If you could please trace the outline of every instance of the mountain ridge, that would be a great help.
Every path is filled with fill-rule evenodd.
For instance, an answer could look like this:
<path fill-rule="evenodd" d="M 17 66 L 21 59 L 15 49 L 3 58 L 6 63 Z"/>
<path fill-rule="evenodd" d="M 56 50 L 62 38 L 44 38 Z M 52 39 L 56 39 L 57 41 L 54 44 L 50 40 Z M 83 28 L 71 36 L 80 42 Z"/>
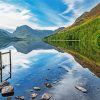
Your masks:
<path fill-rule="evenodd" d="M 100 15 L 100 4 L 99 2 L 96 6 L 89 11 L 88 12 L 84 12 L 81 16 L 79 16 L 71 26 L 72 27 L 76 25 L 77 25 L 81 24 L 90 19 L 95 18 Z"/>

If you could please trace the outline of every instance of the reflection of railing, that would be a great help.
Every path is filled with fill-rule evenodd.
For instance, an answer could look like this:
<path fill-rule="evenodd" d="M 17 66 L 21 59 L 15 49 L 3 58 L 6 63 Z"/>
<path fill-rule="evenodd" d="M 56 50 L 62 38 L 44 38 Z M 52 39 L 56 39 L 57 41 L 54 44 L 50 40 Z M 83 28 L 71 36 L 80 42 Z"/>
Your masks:
<path fill-rule="evenodd" d="M 11 59 L 11 50 L 8 52 L 3 52 L 5 53 L 0 52 L 0 74 L 1 82 L 2 82 L 9 79 L 10 77 L 11 79 L 11 71 L 12 73 L 11 66 L 12 68 Z M 3 69 L 4 69 L 9 66 L 10 67 L 9 70 L 9 76 L 5 79 L 3 81 Z M 9 54 L 9 64 L 5 65 L 3 65 L 3 61 L 2 56 L 7 54 L 8 54 Z"/>

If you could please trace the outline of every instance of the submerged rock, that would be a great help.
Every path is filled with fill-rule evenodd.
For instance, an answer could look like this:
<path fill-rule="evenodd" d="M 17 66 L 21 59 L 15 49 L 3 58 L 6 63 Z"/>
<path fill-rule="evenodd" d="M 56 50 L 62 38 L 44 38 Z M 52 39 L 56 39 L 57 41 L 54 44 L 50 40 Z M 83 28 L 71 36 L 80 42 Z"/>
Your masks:
<path fill-rule="evenodd" d="M 45 83 L 45 85 L 47 88 L 51 88 L 53 86 L 49 83 Z"/>
<path fill-rule="evenodd" d="M 12 97 L 9 96 L 8 98 L 7 96 L 7 100 L 11 100 Z"/>
<path fill-rule="evenodd" d="M 33 92 L 32 88 L 31 90 L 28 91 Z"/>
<path fill-rule="evenodd" d="M 14 90 L 13 86 L 6 86 L 2 88 L 1 92 L 2 96 L 10 96 L 14 95 Z"/>
<path fill-rule="evenodd" d="M 24 96 L 22 96 L 18 99 L 23 100 L 24 100 Z"/>
<path fill-rule="evenodd" d="M 49 81 L 51 81 L 47 78 L 44 80 Z"/>
<path fill-rule="evenodd" d="M 17 100 L 21 97 L 17 96 L 16 95 L 15 100 Z"/>
<path fill-rule="evenodd" d="M 34 94 L 31 94 L 32 99 L 34 99 L 39 95 L 36 93 L 32 93 Z"/>
<path fill-rule="evenodd" d="M 52 96 L 50 94 L 46 93 L 45 92 L 42 96 L 41 100 L 50 100 L 50 99 Z"/>
<path fill-rule="evenodd" d="M 42 89 L 39 87 L 33 87 L 34 90 L 39 91 Z"/>
<path fill-rule="evenodd" d="M 15 100 L 24 100 L 24 96 L 17 96 L 16 95 Z"/>
<path fill-rule="evenodd" d="M 84 88 L 80 86 L 75 86 L 76 90 L 77 88 L 78 90 L 84 92 L 82 93 L 87 93 L 87 90 Z"/>

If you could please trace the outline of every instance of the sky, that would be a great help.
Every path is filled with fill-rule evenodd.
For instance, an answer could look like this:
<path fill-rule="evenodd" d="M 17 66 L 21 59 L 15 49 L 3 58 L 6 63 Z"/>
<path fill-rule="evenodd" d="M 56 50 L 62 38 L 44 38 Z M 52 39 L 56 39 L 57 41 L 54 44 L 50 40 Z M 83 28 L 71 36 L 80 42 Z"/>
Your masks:
<path fill-rule="evenodd" d="M 74 22 L 76 18 L 80 16 L 83 12 L 88 11 L 92 8 L 98 3 L 100 2 L 99 0 L 0 0 L 0 27 L 1 29 L 5 29 L 9 31 L 13 31 L 17 28 L 16 27 L 23 25 L 27 25 L 33 28 L 33 29 L 48 30 L 52 30 L 56 29 L 60 27 L 66 27 L 70 25 Z"/>

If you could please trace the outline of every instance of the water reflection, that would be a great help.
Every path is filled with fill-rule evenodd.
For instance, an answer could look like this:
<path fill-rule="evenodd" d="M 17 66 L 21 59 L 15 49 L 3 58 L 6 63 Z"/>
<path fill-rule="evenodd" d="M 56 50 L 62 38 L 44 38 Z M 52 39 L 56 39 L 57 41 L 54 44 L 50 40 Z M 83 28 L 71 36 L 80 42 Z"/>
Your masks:
<path fill-rule="evenodd" d="M 66 53 L 61 53 L 53 49 L 44 50 L 42 49 L 36 50 L 32 50 L 30 53 L 26 54 L 25 54 L 18 52 L 17 51 L 14 47 L 10 46 L 12 47 L 5 48 L 7 49 L 2 49 L 3 53 L 4 52 L 10 49 L 12 50 L 12 60 L 13 58 L 12 65 L 13 65 L 12 69 L 12 79 L 8 81 L 14 86 L 15 90 L 15 95 L 13 96 L 24 95 L 26 99 L 27 100 L 28 100 L 30 91 L 33 87 L 33 86 L 37 86 L 41 87 L 42 90 L 41 91 L 39 94 L 40 94 L 40 97 L 43 93 L 44 92 L 48 90 L 48 88 L 47 90 L 43 84 L 47 81 L 44 79 L 48 78 L 50 81 L 50 83 L 52 83 L 61 79 L 62 75 L 66 73 L 66 70 L 64 68 L 60 69 L 59 66 L 61 66 L 63 64 L 64 67 L 64 62 L 68 63 L 72 63 L 75 62 L 74 58 L 70 55 Z M 71 69 L 71 65 L 69 64 L 69 65 Z M 3 100 L 2 96 L 1 99 Z M 11 98 L 14 99 L 14 97 Z M 47 69 L 49 68 L 50 70 Z M 28 85 L 27 83 L 28 81 Z M 37 100 L 39 100 L 38 98 Z M 68 62 L 67 61 L 68 59 Z M 6 73 L 6 70 L 5 71 Z"/>
<path fill-rule="evenodd" d="M 25 98 L 25 100 L 31 100 L 31 96 L 30 95 L 35 92 L 34 89 L 32 93 L 29 91 L 32 90 L 34 86 L 39 86 L 41 89 L 41 91 L 37 92 L 39 94 L 36 100 L 40 100 L 41 97 L 43 93 L 48 92 L 52 94 L 52 99 L 50 100 L 66 100 L 66 98 L 69 100 L 80 100 L 81 97 L 82 99 L 83 100 L 99 100 L 100 96 L 100 88 L 99 90 L 100 84 L 100 79 L 97 77 L 91 72 L 86 68 L 84 68 L 77 62 L 75 60 L 72 55 L 68 54 L 69 53 L 60 52 L 57 50 L 52 46 L 42 42 L 21 41 L 17 42 L 14 42 L 9 44 L 6 48 L 1 50 L 3 52 L 10 50 L 12 50 L 12 79 L 8 81 L 14 86 L 15 93 L 13 97 L 12 96 L 12 100 L 14 100 L 15 96 L 24 96 Z M 88 92 L 89 93 L 85 94 L 75 88 L 75 85 L 80 85 L 85 87 L 88 91 Z M 53 84 L 53 88 L 49 89 L 45 87 L 44 83 L 47 82 L 46 78 L 48 78 L 50 83 Z M 0 100 L 4 100 L 6 99 L 1 96 L 0 95 Z M 65 49 L 66 43 L 64 44 L 61 43 L 62 47 L 63 45 Z M 73 47 L 71 43 L 70 42 L 70 47 Z M 8 58 L 6 57 L 5 57 L 4 61 Z M 6 73 L 8 69 L 6 69 L 5 72 Z"/>
<path fill-rule="evenodd" d="M 86 74 L 88 75 L 86 76 L 83 74 L 88 72 L 88 70 L 87 70 L 81 69 L 83 70 L 77 70 L 77 74 L 81 72 L 81 75 L 79 76 L 76 75 L 74 71 L 72 74 L 68 74 L 64 75 L 63 79 L 60 81 L 58 85 L 57 84 L 55 88 L 54 86 L 54 90 L 53 88 L 50 92 L 53 96 L 54 97 L 50 100 L 66 100 L 67 97 L 67 100 L 80 100 L 81 97 L 81 100 L 99 100 L 100 96 L 99 91 L 100 93 L 100 89 L 98 89 L 100 85 L 100 81 L 97 81 L 99 80 L 95 77 L 93 77 L 91 78 L 92 73 L 91 75 L 91 73 Z M 78 85 L 81 86 L 87 89 L 88 92 L 87 93 L 83 93 L 83 92 L 76 89 L 76 88 L 74 87 Z"/>
<path fill-rule="evenodd" d="M 26 54 L 32 51 L 33 50 L 46 49 L 50 49 L 54 48 L 54 47 L 48 44 L 41 41 L 19 41 L 13 42 L 5 41 L 1 43 L 0 41 L 0 49 L 2 49 L 12 46 L 15 48 L 16 48 L 17 51 L 22 53 Z"/>
<path fill-rule="evenodd" d="M 49 41 L 49 43 L 54 45 L 58 47 L 58 48 L 67 52 L 68 52 L 73 55 L 80 64 L 87 68 L 88 68 L 98 76 L 100 77 L 100 48 L 98 44 L 96 43 L 90 43 L 90 41 L 83 42 L 79 41 Z"/>

